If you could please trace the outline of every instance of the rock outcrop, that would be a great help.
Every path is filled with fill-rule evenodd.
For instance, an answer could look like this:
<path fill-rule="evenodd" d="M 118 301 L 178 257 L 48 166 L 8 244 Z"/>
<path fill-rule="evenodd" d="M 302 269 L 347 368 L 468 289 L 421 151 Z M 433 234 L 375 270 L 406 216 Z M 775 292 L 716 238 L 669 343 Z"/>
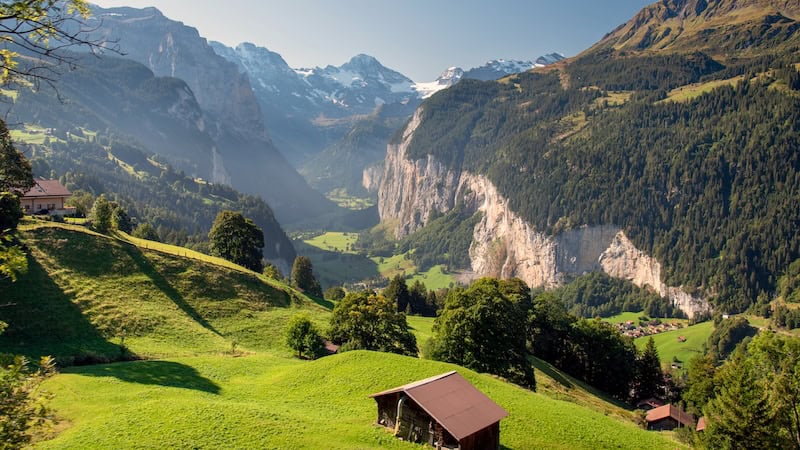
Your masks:
<path fill-rule="evenodd" d="M 469 211 L 482 214 L 474 228 L 473 239 L 469 251 L 472 271 L 479 276 L 518 277 L 533 287 L 555 288 L 571 277 L 594 271 L 602 271 L 612 276 L 628 280 L 639 286 L 646 286 L 670 300 L 690 317 L 709 310 L 708 302 L 704 298 L 695 297 L 676 287 L 667 286 L 661 279 L 661 266 L 658 261 L 636 248 L 619 227 L 613 225 L 585 226 L 565 231 L 555 236 L 549 236 L 536 229 L 509 208 L 507 201 L 488 178 L 464 171 L 459 173 L 448 168 L 430 155 L 423 159 L 415 161 L 407 160 L 406 153 L 416 128 L 422 120 L 424 109 L 419 108 L 405 129 L 400 143 L 389 144 L 378 196 L 378 207 L 381 221 L 395 223 L 395 236 L 401 238 L 425 226 L 433 213 L 446 213 L 462 202 Z"/>

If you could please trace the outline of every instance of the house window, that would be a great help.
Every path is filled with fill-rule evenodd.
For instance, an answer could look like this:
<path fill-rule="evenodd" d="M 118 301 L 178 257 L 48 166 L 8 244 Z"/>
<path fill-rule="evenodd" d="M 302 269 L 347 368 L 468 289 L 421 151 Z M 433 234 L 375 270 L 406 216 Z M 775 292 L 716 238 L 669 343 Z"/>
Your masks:
<path fill-rule="evenodd" d="M 31 211 L 30 210 L 30 206 L 32 205 L 25 204 L 24 207 L 25 212 Z"/>
<path fill-rule="evenodd" d="M 56 205 L 54 204 L 47 204 L 47 208 L 48 210 L 52 210 L 56 209 Z"/>
<path fill-rule="evenodd" d="M 37 205 L 37 210 L 41 210 L 42 209 L 42 205 L 40 204 Z"/>

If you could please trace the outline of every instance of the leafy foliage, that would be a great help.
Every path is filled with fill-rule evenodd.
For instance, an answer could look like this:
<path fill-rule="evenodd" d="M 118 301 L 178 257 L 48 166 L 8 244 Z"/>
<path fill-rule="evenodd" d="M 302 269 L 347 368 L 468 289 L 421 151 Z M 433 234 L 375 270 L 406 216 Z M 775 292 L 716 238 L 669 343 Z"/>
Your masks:
<path fill-rule="evenodd" d="M 257 272 L 261 272 L 263 268 L 262 256 L 262 249 L 264 245 L 264 235 L 261 229 L 253 223 L 252 219 L 246 219 L 241 213 L 230 211 L 221 211 L 216 218 L 209 233 L 209 239 L 212 255 L 221 257 Z"/>
<path fill-rule="evenodd" d="M 536 384 L 533 372 L 527 357 L 525 331 L 526 325 L 525 316 L 530 304 L 529 289 L 519 280 L 502 281 L 488 278 L 484 278 L 475 282 L 467 289 L 453 289 L 448 295 L 443 308 L 433 327 L 434 335 L 430 353 L 431 358 L 455 363 L 480 372 L 488 372 L 505 377 L 518 384 L 534 389 Z"/>
<path fill-rule="evenodd" d="M 133 237 L 155 241 L 160 241 L 159 237 L 154 228 L 148 223 L 140 223 L 132 233 Z"/>
<path fill-rule="evenodd" d="M 92 224 L 92 228 L 101 233 L 108 233 L 112 228 L 112 216 L 113 208 L 102 193 L 94 202 L 90 215 L 90 219 Z"/>
<path fill-rule="evenodd" d="M 424 271 L 437 264 L 444 264 L 449 267 L 454 268 L 470 267 L 469 250 L 472 239 L 474 227 L 480 219 L 480 213 L 470 214 L 460 205 L 446 214 L 429 221 L 425 227 L 404 239 L 400 244 L 401 249 L 413 249 L 412 259 L 417 267 Z"/>
<path fill-rule="evenodd" d="M 344 344 L 345 348 L 351 350 L 356 349 L 373 350 L 415 356 L 417 352 L 416 339 L 409 329 L 404 313 L 398 312 L 396 304 L 385 297 L 371 292 L 366 291 L 358 293 L 349 293 L 334 307 L 329 330 L 329 337 L 336 344 Z"/>
<path fill-rule="evenodd" d="M 0 120 L 0 192 L 24 192 L 34 186 L 31 164 L 23 154 L 17 150 L 13 143 L 5 122 L 6 121 Z"/>
<path fill-rule="evenodd" d="M 740 316 L 724 319 L 717 323 L 712 334 L 708 340 L 708 349 L 711 355 L 718 361 L 722 361 L 746 338 L 751 337 L 756 335 L 757 329 L 751 326 L 748 320 Z"/>
<path fill-rule="evenodd" d="M 322 338 L 313 323 L 303 314 L 299 314 L 292 317 L 289 322 L 286 329 L 286 344 L 297 353 L 298 358 L 304 356 L 313 359 L 321 354 L 323 347 Z"/>
<path fill-rule="evenodd" d="M 558 297 L 546 291 L 535 296 L 533 300 L 533 306 L 529 314 L 528 325 L 529 340 L 534 354 L 570 374 L 622 400 L 628 400 L 631 392 L 636 386 L 637 367 L 649 367 L 652 362 L 652 354 L 637 365 L 637 351 L 631 339 L 622 335 L 613 325 L 598 319 L 594 320 L 579 319 L 568 313 Z M 650 385 L 641 387 L 649 389 Z"/>
<path fill-rule="evenodd" d="M 45 422 L 49 416 L 49 412 L 44 402 L 46 394 L 39 390 L 40 383 L 55 373 L 55 364 L 52 358 L 44 357 L 39 363 L 39 369 L 31 370 L 28 360 L 22 356 L 16 356 L 12 363 L 0 370 L 0 426 L 0 449 L 14 449 L 21 448 L 31 441 L 30 429 Z"/>
<path fill-rule="evenodd" d="M 663 398 L 664 394 L 664 375 L 661 369 L 661 364 L 655 342 L 651 336 L 648 340 L 645 349 L 638 354 L 636 358 L 636 371 L 634 381 L 634 385 L 635 397 L 641 399 L 653 397 L 659 398 Z"/>
<path fill-rule="evenodd" d="M 291 277 L 293 286 L 296 287 L 309 295 L 321 298 L 323 295 L 320 284 L 314 275 L 312 262 L 308 257 L 300 255 L 293 262 Z"/>

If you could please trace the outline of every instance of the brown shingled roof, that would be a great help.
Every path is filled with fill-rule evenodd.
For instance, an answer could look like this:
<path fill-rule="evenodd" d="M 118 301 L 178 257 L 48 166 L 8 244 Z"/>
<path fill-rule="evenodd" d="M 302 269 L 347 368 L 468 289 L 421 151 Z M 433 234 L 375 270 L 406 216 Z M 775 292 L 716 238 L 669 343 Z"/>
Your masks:
<path fill-rule="evenodd" d="M 646 419 L 647 422 L 654 422 L 670 417 L 685 426 L 694 426 L 695 422 L 694 416 L 673 405 L 670 404 L 652 409 L 647 412 Z"/>
<path fill-rule="evenodd" d="M 446 373 L 374 394 L 369 396 L 373 398 L 402 391 L 413 400 L 456 439 L 460 440 L 477 432 L 495 423 L 508 416 L 507 412 L 488 397 L 473 386 L 456 371 Z"/>
<path fill-rule="evenodd" d="M 68 196 L 72 193 L 57 180 L 52 180 L 36 179 L 33 187 L 23 195 L 24 198 L 39 197 Z"/>
<path fill-rule="evenodd" d="M 703 416 L 701 417 L 700 417 L 697 424 L 696 431 L 704 431 L 706 426 L 705 419 L 705 417 Z"/>

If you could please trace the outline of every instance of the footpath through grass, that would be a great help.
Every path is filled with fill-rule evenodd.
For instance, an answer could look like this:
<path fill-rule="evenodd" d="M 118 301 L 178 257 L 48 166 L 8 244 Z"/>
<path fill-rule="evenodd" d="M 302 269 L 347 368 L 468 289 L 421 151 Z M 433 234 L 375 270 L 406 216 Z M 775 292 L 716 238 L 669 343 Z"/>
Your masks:
<path fill-rule="evenodd" d="M 71 449 L 116 448 L 225 448 L 336 449 L 421 448 L 396 439 L 387 431 L 375 425 L 376 405 L 368 394 L 455 369 L 511 414 L 501 422 L 501 445 L 511 449 L 560 448 L 566 449 L 627 448 L 672 449 L 680 446 L 663 436 L 569 402 L 559 401 L 453 365 L 388 354 L 358 351 L 306 362 L 264 355 L 236 358 L 215 356 L 123 363 L 70 369 L 46 383 L 45 388 L 56 395 L 53 404 L 57 413 L 69 426 L 54 439 L 37 443 L 36 448 Z"/>

